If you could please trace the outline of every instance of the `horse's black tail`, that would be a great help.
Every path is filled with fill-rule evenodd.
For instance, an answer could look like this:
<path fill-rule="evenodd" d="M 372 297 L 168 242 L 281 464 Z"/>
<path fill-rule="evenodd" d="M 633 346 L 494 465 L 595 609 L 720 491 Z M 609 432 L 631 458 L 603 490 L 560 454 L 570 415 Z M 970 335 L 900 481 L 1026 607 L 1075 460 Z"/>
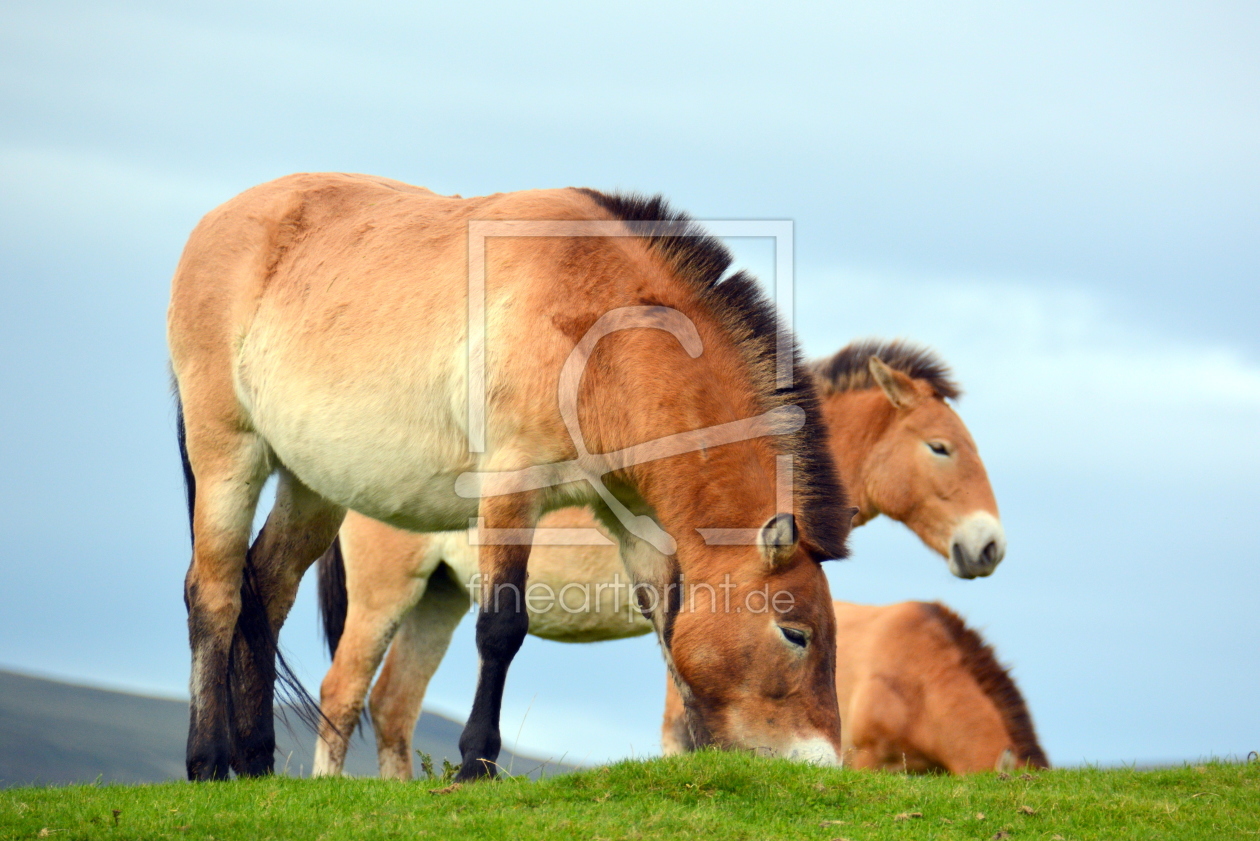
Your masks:
<path fill-rule="evenodd" d="M 273 677 L 282 702 L 281 717 L 286 709 L 292 710 L 305 723 L 316 731 L 320 722 L 325 720 L 318 702 L 306 689 L 279 649 L 277 637 L 272 630 L 265 603 L 258 585 L 256 568 L 251 550 L 246 556 L 241 585 L 241 605 L 236 632 L 265 676 L 273 662 L 275 671 Z M 177 437 L 183 472 L 189 521 L 190 539 L 195 545 L 193 522 L 196 493 L 196 479 L 188 456 L 185 419 L 179 394 L 175 387 Z M 229 655 L 228 694 L 230 699 L 234 696 L 233 687 L 242 685 L 239 673 L 241 666 L 233 648 Z M 185 605 L 189 607 L 187 592 L 184 593 Z"/>
<path fill-rule="evenodd" d="M 277 635 L 273 631 L 265 600 L 259 586 L 256 566 L 251 552 L 247 553 L 241 588 L 241 605 L 236 630 L 237 635 L 244 644 L 261 675 L 266 677 L 270 667 L 275 669 L 270 676 L 274 682 L 274 697 L 280 703 L 276 712 L 288 728 L 287 712 L 292 712 L 313 731 L 318 732 L 321 723 L 331 724 L 322 711 L 318 700 L 307 690 L 279 647 Z M 246 684 L 239 660 L 232 655 L 229 678 L 229 693 L 234 694 L 233 685 L 241 687 L 244 692 L 258 691 Z"/>
<path fill-rule="evenodd" d="M 344 630 L 348 607 L 345 566 L 339 535 L 318 561 L 317 577 L 320 618 L 330 657 L 334 657 Z"/>
<path fill-rule="evenodd" d="M 177 438 L 182 464 L 187 508 L 188 512 L 190 540 L 194 539 L 193 526 L 193 519 L 196 490 L 196 481 L 191 466 L 187 450 L 186 430 L 182 408 L 182 403 L 177 388 L 175 392 L 177 431 Z"/>

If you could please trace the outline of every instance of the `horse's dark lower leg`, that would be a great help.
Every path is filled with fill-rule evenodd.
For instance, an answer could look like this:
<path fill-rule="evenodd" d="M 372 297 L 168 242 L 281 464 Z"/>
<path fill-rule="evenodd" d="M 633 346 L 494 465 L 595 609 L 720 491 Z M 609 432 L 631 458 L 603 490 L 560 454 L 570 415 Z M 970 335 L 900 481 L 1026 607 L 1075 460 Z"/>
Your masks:
<path fill-rule="evenodd" d="M 267 537 L 265 528 L 251 552 L 242 589 L 242 611 L 233 641 L 231 700 L 231 765 L 239 776 L 259 776 L 273 773 L 275 764 L 275 696 L 278 677 L 286 692 L 291 710 L 300 718 L 314 725 L 319 716 L 318 703 L 305 690 L 279 654 L 277 642 L 280 629 L 294 601 L 302 573 L 321 550 L 285 554 L 283 568 L 277 569 L 278 557 L 265 557 L 259 549 Z"/>
<path fill-rule="evenodd" d="M 318 718 L 318 703 L 307 694 L 278 653 L 277 642 L 280 629 L 294 601 L 303 572 L 333 541 L 345 511 L 314 495 L 289 474 L 282 474 L 274 507 L 248 554 L 241 591 L 241 609 L 232 646 L 231 727 L 231 765 L 239 776 L 257 776 L 273 773 L 275 760 L 274 697 L 278 676 L 292 696 L 299 716 L 314 723 Z"/>
<path fill-rule="evenodd" d="M 229 715 L 227 691 L 208 693 L 203 688 L 200 692 L 194 684 L 190 710 L 190 720 L 186 751 L 186 771 L 189 781 L 228 780 L 230 765 Z M 198 668 L 219 675 L 227 675 L 227 657 L 225 653 L 203 651 L 194 655 Z M 219 689 L 226 689 L 220 684 Z"/>
<path fill-rule="evenodd" d="M 480 661 L 479 677 L 472 710 L 459 742 L 462 758 L 461 769 L 456 779 L 462 781 L 494 776 L 501 743 L 499 727 L 501 706 L 507 671 L 528 630 L 528 616 L 524 604 L 526 573 L 530 544 L 525 545 L 483 546 L 481 568 L 491 582 L 481 590 L 481 605 L 476 627 L 476 640 Z M 508 523 L 508 527 L 519 526 L 517 521 Z M 483 522 L 490 523 L 492 518 L 486 517 Z"/>
<path fill-rule="evenodd" d="M 232 677 L 231 760 L 233 768 L 239 776 L 258 776 L 274 773 L 275 739 L 274 704 L 278 626 L 274 631 L 268 616 L 266 591 L 262 589 L 252 552 L 242 586 L 242 611 L 233 640 L 231 672 Z"/>
<path fill-rule="evenodd" d="M 189 730 L 186 748 L 186 768 L 187 778 L 191 781 L 225 780 L 229 778 L 230 762 L 227 721 L 226 715 L 216 716 L 220 721 L 214 723 L 219 726 L 201 726 L 200 721 L 205 717 L 199 704 L 190 704 L 190 717 Z"/>
<path fill-rule="evenodd" d="M 528 615 L 521 604 L 520 609 L 481 610 L 477 619 L 476 638 L 481 662 L 478 682 L 472 710 L 459 742 L 463 765 L 456 779 L 462 781 L 495 775 L 497 759 L 501 750 L 500 712 L 507 671 L 528 630 Z M 523 599 L 523 587 L 519 591 Z"/>
<path fill-rule="evenodd" d="M 229 673 L 230 617 L 235 614 L 234 599 L 211 599 L 207 591 L 210 587 L 189 583 L 187 587 L 189 607 L 188 625 L 192 659 L 190 722 L 186 753 L 186 767 L 188 779 L 197 781 L 227 779 L 229 775 L 231 748 L 230 733 L 231 702 L 226 679 Z"/>

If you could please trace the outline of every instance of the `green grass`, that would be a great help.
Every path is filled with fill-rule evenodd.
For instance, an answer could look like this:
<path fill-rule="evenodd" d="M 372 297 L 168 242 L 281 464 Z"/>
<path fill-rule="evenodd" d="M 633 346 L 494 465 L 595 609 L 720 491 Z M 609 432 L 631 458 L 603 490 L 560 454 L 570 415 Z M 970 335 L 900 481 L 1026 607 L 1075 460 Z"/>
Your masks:
<path fill-rule="evenodd" d="M 212 784 L 173 783 L 138 786 L 82 786 L 0 790 L 0 838 L 111 839 L 155 838 L 260 841 L 267 839 L 461 838 L 647 839 L 669 837 L 739 839 L 993 839 L 1260 838 L 1260 764 L 1217 763 L 1156 771 L 1077 769 L 1010 775 L 985 774 L 966 778 L 904 776 L 818 768 L 738 754 L 709 752 L 666 760 L 632 761 L 535 782 L 520 778 L 463 786 L 450 793 L 433 794 L 438 782 L 395 783 L 372 780 L 302 780 L 279 777 Z"/>

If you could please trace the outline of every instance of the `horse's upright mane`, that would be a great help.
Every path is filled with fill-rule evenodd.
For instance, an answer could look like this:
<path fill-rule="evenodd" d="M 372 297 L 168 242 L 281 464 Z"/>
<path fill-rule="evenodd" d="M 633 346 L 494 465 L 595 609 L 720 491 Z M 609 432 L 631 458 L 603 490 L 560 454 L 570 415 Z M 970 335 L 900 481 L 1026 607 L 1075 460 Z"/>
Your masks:
<path fill-rule="evenodd" d="M 999 664 L 992 648 L 954 612 L 939 602 L 923 603 L 924 608 L 939 621 L 959 651 L 964 665 L 985 694 L 991 699 L 1001 715 L 1008 733 L 1017 752 L 1017 760 L 1039 768 L 1049 768 L 1048 760 L 1037 739 L 1034 727 L 1023 697 L 1004 667 Z"/>
<path fill-rule="evenodd" d="M 829 558 L 845 558 L 846 517 L 840 512 L 848 503 L 829 452 L 825 427 L 813 381 L 793 340 L 792 347 L 794 374 L 791 388 L 777 388 L 778 315 L 752 276 L 741 271 L 723 279 L 733 260 L 729 250 L 686 214 L 673 210 L 661 196 L 649 197 L 632 194 L 607 194 L 592 190 L 582 191 L 615 218 L 628 223 L 633 231 L 665 260 L 679 278 L 690 285 L 744 355 L 765 412 L 782 406 L 797 405 L 806 412 L 806 422 L 800 431 L 774 437 L 785 454 L 792 454 L 802 533 Z"/>
<path fill-rule="evenodd" d="M 890 367 L 915 379 L 926 381 L 939 397 L 957 400 L 962 393 L 948 366 L 932 351 L 904 340 L 883 341 L 876 339 L 865 339 L 849 344 L 830 357 L 814 362 L 811 366 L 824 394 L 838 393 L 873 388 L 878 386 L 870 372 L 869 361 L 873 355 Z"/>

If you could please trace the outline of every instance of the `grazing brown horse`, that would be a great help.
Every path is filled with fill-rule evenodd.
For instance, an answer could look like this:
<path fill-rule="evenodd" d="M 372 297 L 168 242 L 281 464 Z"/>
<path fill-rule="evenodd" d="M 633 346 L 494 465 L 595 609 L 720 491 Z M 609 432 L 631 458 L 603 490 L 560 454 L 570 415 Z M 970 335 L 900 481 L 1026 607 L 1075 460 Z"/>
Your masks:
<path fill-rule="evenodd" d="M 830 430 L 831 451 L 864 522 L 882 513 L 906 523 L 929 545 L 947 558 L 954 573 L 964 577 L 990 574 L 1006 548 L 992 489 L 972 437 L 947 401 L 960 396 L 946 366 L 931 353 L 907 343 L 863 341 L 848 346 L 812 367 Z M 465 592 L 477 573 L 477 553 L 466 532 L 428 535 L 409 534 L 351 513 L 319 567 L 322 608 L 334 661 L 322 685 L 322 709 L 328 720 L 316 749 L 316 774 L 340 774 L 347 746 L 374 672 L 394 639 L 369 702 L 383 777 L 411 778 L 411 737 L 427 687 L 468 604 Z M 635 606 L 623 566 L 609 540 L 607 546 L 536 545 L 529 561 L 529 633 L 554 640 L 578 643 L 647 634 L 652 627 Z M 568 509 L 549 514 L 540 524 L 547 528 L 591 528 L 595 521 L 585 509 Z M 848 656 L 838 647 L 838 663 Z"/>
<path fill-rule="evenodd" d="M 752 277 L 725 274 L 731 259 L 724 247 L 660 201 L 571 188 L 459 199 L 383 178 L 303 173 L 254 187 L 209 213 L 192 232 L 174 277 L 167 324 L 195 541 L 185 588 L 192 659 L 188 775 L 197 780 L 270 773 L 274 766 L 275 641 L 305 569 L 331 544 L 348 508 L 397 527 L 423 532 L 462 530 L 476 517 L 487 539 L 479 546 L 478 687 L 461 741 L 461 780 L 492 774 L 500 746 L 499 713 L 507 669 L 528 630 L 523 593 L 533 530 L 540 515 L 560 507 L 589 504 L 617 543 L 631 578 L 665 596 L 645 605 L 700 742 L 835 763 L 841 746 L 834 688 L 834 617 L 821 560 L 843 557 L 851 516 L 829 453 L 812 379 Z M 682 608 L 676 595 L 679 581 L 710 585 L 733 580 L 737 598 L 757 591 L 787 596 L 759 615 Z M 278 473 L 277 499 L 259 536 L 247 545 L 262 483 Z M 756 674 L 732 668 L 747 661 L 759 664 Z"/>
<path fill-rule="evenodd" d="M 1049 768 L 1022 695 L 989 646 L 953 612 L 940 603 L 906 602 L 881 607 L 838 602 L 834 604 L 837 628 L 837 690 L 843 722 L 844 765 L 859 768 L 917 772 L 943 771 L 959 774 L 1019 767 Z M 662 731 L 662 748 L 668 756 L 688 749 L 689 737 L 678 694 L 667 681 L 666 707 Z"/>

